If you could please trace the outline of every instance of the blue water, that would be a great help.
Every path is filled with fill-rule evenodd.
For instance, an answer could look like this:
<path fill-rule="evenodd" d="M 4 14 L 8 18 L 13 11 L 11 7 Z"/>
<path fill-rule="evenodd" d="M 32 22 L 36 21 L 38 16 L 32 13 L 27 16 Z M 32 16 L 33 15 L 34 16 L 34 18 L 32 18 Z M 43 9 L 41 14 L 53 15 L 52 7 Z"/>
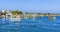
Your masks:
<path fill-rule="evenodd" d="M 31 18 L 27 19 L 15 20 L 17 19 L 12 20 L 14 19 L 4 18 L 0 18 L 0 32 L 60 32 L 60 16 L 56 16 L 56 20 L 48 20 L 48 17 L 46 16 L 44 17 L 39 17 L 35 19 Z"/>

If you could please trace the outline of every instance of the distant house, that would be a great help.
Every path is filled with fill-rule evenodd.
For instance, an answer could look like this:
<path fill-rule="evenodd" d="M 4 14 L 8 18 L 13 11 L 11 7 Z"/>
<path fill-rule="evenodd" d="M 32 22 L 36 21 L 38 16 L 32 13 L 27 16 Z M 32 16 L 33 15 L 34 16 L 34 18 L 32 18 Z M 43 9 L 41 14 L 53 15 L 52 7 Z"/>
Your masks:
<path fill-rule="evenodd" d="M 6 17 L 6 13 L 1 13 L 1 17 L 5 18 Z"/>
<path fill-rule="evenodd" d="M 9 18 L 13 15 L 11 13 L 7 13 L 6 16 L 6 18 Z"/>
<path fill-rule="evenodd" d="M 34 17 L 40 16 L 36 13 L 26 13 L 24 14 L 28 17 L 31 17 L 36 18 Z"/>

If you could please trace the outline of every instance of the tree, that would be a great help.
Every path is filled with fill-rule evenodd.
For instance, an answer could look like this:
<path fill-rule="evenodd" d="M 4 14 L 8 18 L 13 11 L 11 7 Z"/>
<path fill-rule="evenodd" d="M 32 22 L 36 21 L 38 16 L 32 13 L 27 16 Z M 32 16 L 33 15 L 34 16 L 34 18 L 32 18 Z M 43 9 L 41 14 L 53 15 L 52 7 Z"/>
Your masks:
<path fill-rule="evenodd" d="M 18 15 L 19 14 L 20 15 L 24 13 L 18 10 L 16 10 L 11 12 L 13 15 L 17 14 Z"/>

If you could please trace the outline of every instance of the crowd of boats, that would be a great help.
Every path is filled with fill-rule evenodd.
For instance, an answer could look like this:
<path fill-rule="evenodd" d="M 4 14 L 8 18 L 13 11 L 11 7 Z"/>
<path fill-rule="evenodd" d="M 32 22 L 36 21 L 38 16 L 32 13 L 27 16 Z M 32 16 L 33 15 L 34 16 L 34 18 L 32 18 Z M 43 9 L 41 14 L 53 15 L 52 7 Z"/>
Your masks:
<path fill-rule="evenodd" d="M 56 17 L 54 16 L 60 16 L 60 14 L 56 14 L 46 13 L 36 13 L 30 12 L 32 13 L 28 12 L 24 13 L 20 11 L 16 10 L 17 11 L 10 11 L 2 10 L 0 13 L 0 18 L 32 18 L 30 17 L 34 18 L 39 17 L 48 16 L 49 19 L 55 19 Z M 52 17 L 51 18 L 51 16 L 52 16 Z"/>

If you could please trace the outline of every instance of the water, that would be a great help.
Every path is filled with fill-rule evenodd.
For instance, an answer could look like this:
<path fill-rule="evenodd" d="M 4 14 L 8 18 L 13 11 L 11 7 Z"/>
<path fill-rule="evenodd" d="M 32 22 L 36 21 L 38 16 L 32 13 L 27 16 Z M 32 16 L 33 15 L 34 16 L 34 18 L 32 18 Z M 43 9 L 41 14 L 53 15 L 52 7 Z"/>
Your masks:
<path fill-rule="evenodd" d="M 20 20 L 19 18 L 17 19 L 3 18 L 0 18 L 0 32 L 60 32 L 60 16 L 56 16 L 56 20 L 48 20 L 48 17 L 46 16 L 44 17 L 40 17 L 39 19 L 39 17 L 34 20 L 33 18 L 26 19 L 22 19 Z"/>

